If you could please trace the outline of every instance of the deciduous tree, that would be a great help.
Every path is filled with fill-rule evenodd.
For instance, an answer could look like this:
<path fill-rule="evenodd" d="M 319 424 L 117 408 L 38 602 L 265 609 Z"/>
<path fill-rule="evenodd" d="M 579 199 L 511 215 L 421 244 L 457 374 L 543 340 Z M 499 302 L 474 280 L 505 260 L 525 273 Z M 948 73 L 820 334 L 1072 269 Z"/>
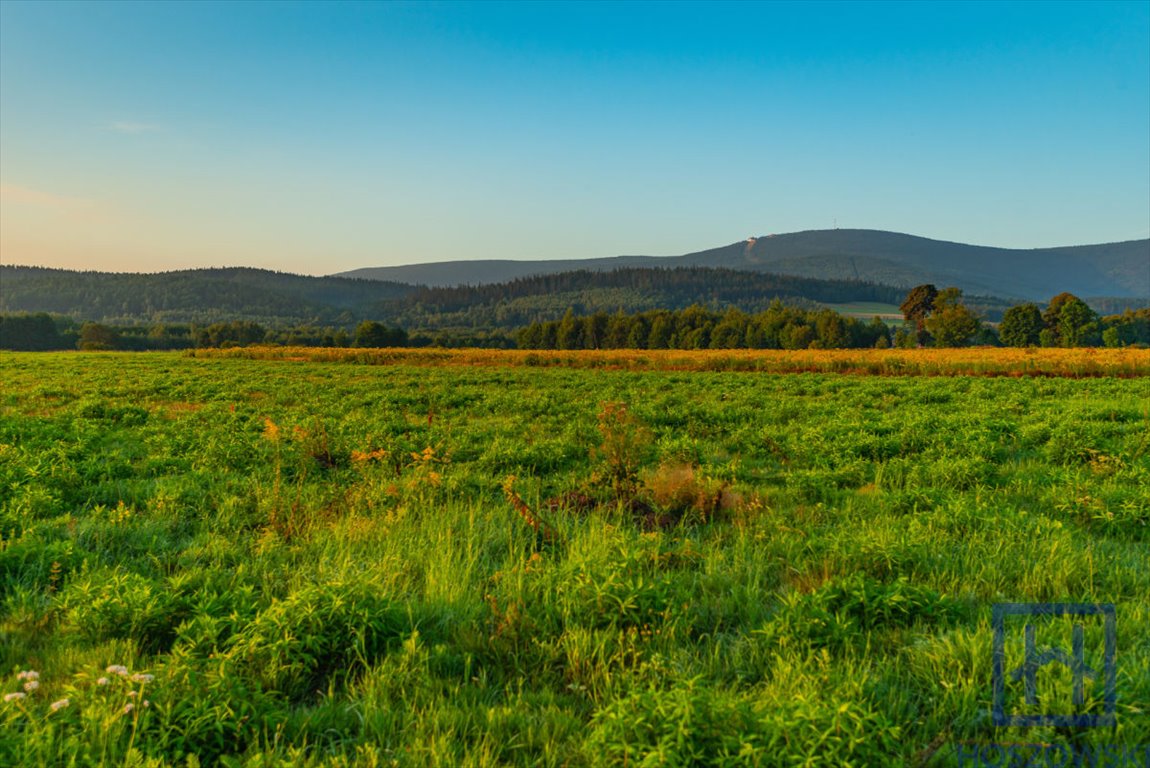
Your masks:
<path fill-rule="evenodd" d="M 934 309 L 936 298 L 939 292 L 933 284 L 923 284 L 913 288 L 908 294 L 900 306 L 900 310 L 908 323 L 913 323 L 917 332 L 920 344 L 926 342 L 926 319 Z"/>
<path fill-rule="evenodd" d="M 1040 335 L 1043 328 L 1043 318 L 1036 304 L 1026 303 L 1009 308 L 1004 314 L 999 329 L 1000 338 L 1002 343 L 1007 346 L 1018 347 L 1035 346 L 1040 343 Z"/>
<path fill-rule="evenodd" d="M 956 347 L 967 346 L 980 329 L 981 324 L 979 318 L 961 301 L 962 291 L 957 288 L 947 288 L 937 294 L 934 300 L 933 310 L 925 320 L 926 329 L 934 339 L 935 345 L 941 347 Z"/>

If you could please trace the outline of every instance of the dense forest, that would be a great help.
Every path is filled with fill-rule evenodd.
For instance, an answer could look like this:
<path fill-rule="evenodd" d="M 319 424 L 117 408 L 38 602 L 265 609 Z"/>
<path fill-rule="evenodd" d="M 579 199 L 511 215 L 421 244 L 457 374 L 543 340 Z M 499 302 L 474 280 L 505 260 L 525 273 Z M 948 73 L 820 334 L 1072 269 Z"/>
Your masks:
<path fill-rule="evenodd" d="M 629 315 L 598 313 L 579 317 L 569 311 L 562 320 L 534 323 L 522 329 L 516 336 L 517 347 L 525 349 L 694 349 L 771 348 L 792 349 L 891 346 L 891 336 L 887 325 L 880 319 L 864 323 L 829 310 L 809 310 L 787 306 L 778 300 L 763 312 L 751 314 L 732 308 L 720 313 L 695 305 L 682 310 L 656 310 Z"/>
<path fill-rule="evenodd" d="M 381 308 L 405 326 L 422 328 L 459 327 L 514 328 L 535 322 L 561 319 L 569 308 L 577 314 L 622 311 L 628 313 L 657 309 L 682 309 L 695 304 L 717 310 L 736 307 L 749 312 L 763 311 L 776 299 L 813 308 L 825 303 L 871 302 L 897 304 L 905 293 L 904 289 L 852 280 L 825 280 L 703 267 L 624 268 L 608 272 L 584 270 L 519 278 L 504 283 L 444 288 L 422 288 Z"/>
<path fill-rule="evenodd" d="M 679 311 L 659 310 L 631 314 L 602 312 L 580 316 L 569 310 L 562 320 L 530 324 L 517 332 L 516 341 L 518 348 L 552 350 L 600 349 L 813 349 L 988 345 L 1066 347 L 1093 346 L 1121 347 L 1150 345 L 1150 307 L 1103 318 L 1070 293 L 1056 295 L 1043 312 L 1033 302 L 1010 308 L 998 328 L 983 322 L 962 300 L 962 292 L 954 287 L 938 291 L 932 284 L 914 288 L 901 303 L 906 323 L 893 331 L 878 317 L 867 323 L 826 309 L 810 310 L 773 302 L 765 311 L 750 314 L 734 308 L 718 313 L 697 305 Z"/>
<path fill-rule="evenodd" d="M 659 309 L 682 309 L 696 304 L 718 312 L 734 306 L 749 313 L 765 310 L 774 299 L 815 310 L 822 305 L 863 302 L 897 304 L 906 290 L 857 280 L 826 280 L 701 267 L 620 269 L 612 272 L 579 271 L 522 278 L 499 284 L 437 288 L 345 278 L 318 278 L 251 269 L 217 269 L 147 274 L 118 274 L 0 266 L 0 312 L 50 313 L 108 325 L 209 324 L 244 320 L 270 327 L 329 326 L 350 332 L 363 319 L 377 320 L 436 338 L 505 335 L 529 323 L 560 319 L 569 308 L 577 314 L 621 311 L 631 313 Z M 1009 304 L 997 299 L 971 299 L 972 308 L 995 320 Z"/>
<path fill-rule="evenodd" d="M 112 325 L 92 322 L 78 323 L 67 317 L 36 313 L 0 315 L 0 349 L 31 351 L 78 349 L 88 351 L 122 350 L 129 351 L 174 350 L 194 348 L 263 345 L 332 347 L 386 347 L 430 344 L 433 340 L 426 338 L 411 340 L 403 329 L 372 321 L 363 321 L 351 332 L 338 327 L 302 326 L 268 328 L 247 319 L 203 325 L 190 324 Z"/>
<path fill-rule="evenodd" d="M 494 331 L 415 333 L 373 321 L 362 321 L 352 332 L 336 327 L 304 326 L 267 328 L 251 321 L 231 321 L 207 325 L 179 324 L 144 326 L 112 326 L 91 322 L 80 324 L 68 318 L 43 313 L 0 315 L 0 349 L 35 351 L 72 349 L 93 350 L 160 350 L 258 345 L 342 347 L 422 346 L 549 349 L 617 348 L 688 349 L 711 348 L 844 348 L 902 346 L 964 346 L 970 344 L 1017 346 L 1150 346 L 1150 307 L 1101 318 L 1069 293 L 1070 299 L 1055 298 L 1045 311 L 1030 303 L 1010 308 L 997 327 L 983 322 L 961 302 L 942 303 L 922 318 L 921 330 L 914 317 L 893 330 L 879 318 L 866 322 L 825 309 L 815 310 L 791 306 L 776 300 L 763 312 L 750 314 L 734 308 L 718 313 L 695 304 L 683 310 L 653 310 L 637 313 L 598 313 L 577 316 L 569 309 L 562 320 L 528 324 L 513 335 Z"/>
<path fill-rule="evenodd" d="M 75 319 L 115 324 L 206 323 L 246 320 L 279 326 L 322 323 L 350 328 L 381 302 L 415 291 L 415 286 L 379 281 L 331 277 L 312 277 L 249 268 L 203 269 L 147 274 L 87 272 L 19 266 L 1 266 L 0 271 L 0 312 L 43 312 L 69 316 Z"/>
<path fill-rule="evenodd" d="M 824 348 L 897 345 L 948 346 L 1000 343 L 1015 346 L 1125 346 L 1150 344 L 1150 308 L 1130 309 L 1103 317 L 1085 301 L 1066 292 L 1052 298 L 1045 308 L 984 297 L 965 297 L 956 287 L 940 291 L 927 283 L 910 290 L 852 280 L 822 280 L 706 267 L 626 268 L 608 272 L 580 271 L 525 277 L 498 284 L 436 288 L 345 278 L 317 278 L 251 269 L 214 269 L 144 275 L 95 273 L 23 267 L 0 267 L 0 328 L 0 349 L 176 349 L 258 344 L 317 346 L 461 346 L 557 349 L 602 348 Z M 894 307 L 900 302 L 905 327 L 892 332 L 882 320 L 843 316 L 835 308 Z"/>

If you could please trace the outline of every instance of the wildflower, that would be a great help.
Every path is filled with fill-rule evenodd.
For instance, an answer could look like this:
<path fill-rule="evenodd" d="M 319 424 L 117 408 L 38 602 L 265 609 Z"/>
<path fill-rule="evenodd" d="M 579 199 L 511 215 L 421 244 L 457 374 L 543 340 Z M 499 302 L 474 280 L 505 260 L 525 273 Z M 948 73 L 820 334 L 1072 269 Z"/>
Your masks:
<path fill-rule="evenodd" d="M 133 698 L 137 696 L 138 692 L 134 690 L 127 692 L 127 697 Z"/>
<path fill-rule="evenodd" d="M 96 684 L 101 686 L 105 686 L 109 684 L 110 680 L 106 677 L 101 677 L 96 680 Z"/>
<path fill-rule="evenodd" d="M 135 708 L 133 703 L 129 702 L 124 706 L 122 710 L 122 714 L 129 714 Z"/>
<path fill-rule="evenodd" d="M 25 670 L 27 671 L 22 671 L 17 674 L 17 680 L 22 680 L 35 681 L 39 679 L 39 672 L 32 670 Z"/>
<path fill-rule="evenodd" d="M 142 705 L 145 709 L 146 708 L 150 707 L 150 701 L 148 700 L 144 700 L 142 701 Z"/>
<path fill-rule="evenodd" d="M 106 668 L 106 672 L 113 674 L 119 674 L 117 675 L 125 676 L 129 674 L 127 667 L 120 665 L 111 665 Z"/>
<path fill-rule="evenodd" d="M 150 683 L 156 678 L 151 674 L 138 673 L 133 675 L 129 678 L 134 682 L 145 683 Z"/>
<path fill-rule="evenodd" d="M 4 695 L 4 701 L 7 702 L 17 701 L 26 697 L 26 694 L 22 692 L 13 692 Z"/>
<path fill-rule="evenodd" d="M 50 703 L 50 710 L 54 712 L 67 707 L 70 706 L 70 700 L 66 698 Z"/>
<path fill-rule="evenodd" d="M 31 692 L 37 689 L 40 685 L 39 681 L 32 679 L 25 682 L 23 687 L 26 692 Z"/>

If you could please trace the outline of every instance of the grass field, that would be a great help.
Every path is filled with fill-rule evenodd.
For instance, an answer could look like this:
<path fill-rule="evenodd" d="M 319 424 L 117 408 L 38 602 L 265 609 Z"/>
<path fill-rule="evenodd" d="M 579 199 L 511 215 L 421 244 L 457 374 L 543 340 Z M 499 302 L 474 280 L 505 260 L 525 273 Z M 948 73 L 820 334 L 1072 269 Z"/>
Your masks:
<path fill-rule="evenodd" d="M 0 353 L 0 765 L 953 766 L 976 745 L 1026 743 L 1088 749 L 1150 745 L 1150 385 L 1150 353 L 1072 350 L 860 353 L 518 353 L 413 351 L 233 350 L 210 355 Z M 996 727 L 992 721 L 992 605 L 1036 601 L 1115 604 L 1117 616 L 1117 725 L 1103 728 Z M 1038 687 L 1039 703 L 1053 711 L 1097 713 L 1100 684 L 1087 683 L 1087 704 L 1074 708 L 1069 672 L 1053 670 Z M 1024 711 L 1022 682 L 1005 689 L 1009 712 Z M 1004 647 L 1011 668 L 1022 659 L 1022 629 Z M 1099 625 L 1086 621 L 1086 645 L 1099 647 Z"/>
<path fill-rule="evenodd" d="M 615 350 L 545 351 L 423 348 L 360 349 L 270 346 L 188 350 L 193 357 L 377 365 L 535 367 L 647 371 L 735 371 L 780 374 L 803 373 L 833 373 L 889 376 L 1117 377 L 1121 378 L 1150 376 L 1150 351 L 1138 349 L 1053 348 L 1014 348 L 810 350 Z"/>
<path fill-rule="evenodd" d="M 853 317 L 864 320 L 868 320 L 876 316 L 886 321 L 896 322 L 901 324 L 904 320 L 904 316 L 897 305 L 875 302 L 854 302 L 839 304 L 826 304 L 827 307 L 843 315 Z"/>

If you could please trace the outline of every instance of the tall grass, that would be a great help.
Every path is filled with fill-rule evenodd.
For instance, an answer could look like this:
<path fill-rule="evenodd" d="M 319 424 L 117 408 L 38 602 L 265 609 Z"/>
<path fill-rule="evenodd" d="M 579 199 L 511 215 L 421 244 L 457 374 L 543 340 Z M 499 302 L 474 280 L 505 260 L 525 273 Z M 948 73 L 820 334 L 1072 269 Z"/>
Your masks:
<path fill-rule="evenodd" d="M 344 363 L 370 365 L 563 367 L 581 369 L 681 371 L 747 371 L 782 374 L 801 373 L 833 373 L 888 376 L 938 376 L 1131 377 L 1150 375 L 1150 350 L 1079 348 L 1019 348 L 811 350 L 622 350 L 538 351 L 454 349 L 353 349 L 262 347 L 188 350 L 185 354 L 194 357 Z"/>
<path fill-rule="evenodd" d="M 1150 743 L 1150 423 L 1144 379 L 797 375 L 767 377 L 739 371 L 593 369 L 481 363 L 486 351 L 438 365 L 336 366 L 300 361 L 166 355 L 2 355 L 0 406 L 0 694 L 26 694 L 0 703 L 0 765 L 764 765 L 957 765 L 957 743 L 1083 741 L 1127 745 Z M 1119 725 L 1071 736 L 1051 728 L 997 729 L 991 721 L 991 605 L 1005 601 L 1112 602 L 1119 614 Z"/>

